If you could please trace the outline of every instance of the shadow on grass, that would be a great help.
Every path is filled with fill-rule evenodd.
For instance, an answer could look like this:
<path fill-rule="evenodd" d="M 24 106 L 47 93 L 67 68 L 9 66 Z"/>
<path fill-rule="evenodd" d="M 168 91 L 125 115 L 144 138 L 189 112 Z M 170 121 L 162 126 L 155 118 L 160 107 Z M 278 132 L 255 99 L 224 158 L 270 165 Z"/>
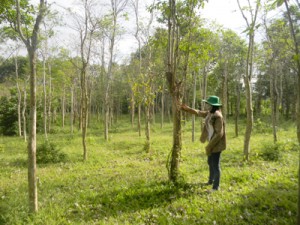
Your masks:
<path fill-rule="evenodd" d="M 161 182 L 149 184 L 142 184 L 143 182 L 140 184 L 136 184 L 128 188 L 120 190 L 116 190 L 109 193 L 100 194 L 95 197 L 88 197 L 81 200 L 84 202 L 78 202 L 78 205 L 88 205 L 89 207 L 78 207 L 70 211 L 68 216 L 70 220 L 75 219 L 76 215 L 80 215 L 80 219 L 85 221 L 100 220 L 111 217 L 117 217 L 121 214 L 134 212 L 147 209 L 162 207 L 168 205 L 179 198 L 187 198 L 195 193 L 200 194 L 199 192 L 200 184 L 185 184 L 181 183 L 176 186 L 168 182 Z M 203 194 L 206 193 L 203 189 Z M 85 218 L 82 218 L 83 214 Z"/>
<path fill-rule="evenodd" d="M 281 183 L 276 183 L 266 186 L 260 186 L 253 191 L 246 194 L 242 194 L 238 195 L 236 199 L 232 199 L 233 202 L 239 199 L 239 203 L 223 208 L 219 208 L 214 212 L 216 224 L 220 224 L 257 225 L 266 224 L 275 225 L 284 224 L 288 225 L 292 224 L 296 224 L 297 208 L 297 184 L 293 185 L 292 183 L 287 183 L 279 182 Z"/>
<path fill-rule="evenodd" d="M 230 193 L 225 190 L 209 194 L 200 184 L 181 184 L 175 186 L 167 182 L 159 182 L 150 184 L 136 184 L 127 189 L 115 190 L 109 193 L 100 194 L 95 197 L 87 197 L 83 198 L 77 202 L 79 206 L 81 205 L 85 207 L 76 207 L 68 211 L 67 216 L 70 220 L 90 222 L 88 221 L 99 221 L 110 217 L 117 218 L 123 214 L 132 213 L 145 210 L 150 210 L 156 208 L 161 208 L 162 210 L 180 198 L 187 198 L 194 196 L 201 198 L 206 198 L 211 195 L 210 199 L 215 199 L 218 203 L 214 208 L 213 214 L 208 215 L 204 215 L 199 218 L 199 214 L 190 213 L 184 222 L 190 222 L 187 224 L 204 224 L 207 219 L 214 221 L 218 224 L 249 224 L 253 225 L 257 224 L 295 224 L 297 211 L 297 188 L 291 184 L 279 183 L 273 184 L 269 186 L 260 187 L 247 194 L 242 194 L 231 192 Z M 165 217 L 166 213 L 161 211 L 157 219 L 158 221 L 160 216 Z M 235 195 L 235 199 L 229 199 L 231 194 Z M 191 209 L 192 205 L 184 206 Z M 212 201 L 207 204 L 217 204 Z M 237 203 L 231 204 L 227 203 L 232 201 Z M 175 223 L 180 225 L 180 219 Z M 195 208 L 189 212 L 196 212 Z M 141 218 L 142 220 L 147 218 Z"/>

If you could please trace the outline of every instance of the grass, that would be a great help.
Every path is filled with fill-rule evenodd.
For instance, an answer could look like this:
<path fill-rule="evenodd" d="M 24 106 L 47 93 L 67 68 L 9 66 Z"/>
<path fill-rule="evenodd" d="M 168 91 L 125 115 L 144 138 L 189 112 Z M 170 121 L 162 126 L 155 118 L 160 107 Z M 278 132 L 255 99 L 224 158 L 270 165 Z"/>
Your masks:
<path fill-rule="evenodd" d="M 243 162 L 243 133 L 235 139 L 233 131 L 234 127 L 229 121 L 227 125 L 228 149 L 222 153 L 221 165 L 222 169 L 221 188 L 220 192 L 208 193 L 208 188 L 200 184 L 207 181 L 208 171 L 204 149 L 204 145 L 197 141 L 191 142 L 191 127 L 189 122 L 183 127 L 183 146 L 180 166 L 182 181 L 176 186 L 169 182 L 166 167 L 166 161 L 172 145 L 172 124 L 166 124 L 162 130 L 159 124 L 152 126 L 151 135 L 151 152 L 147 153 L 143 150 L 145 142 L 145 137 L 139 137 L 137 132 L 124 119 L 113 126 L 109 142 L 104 141 L 101 127 L 94 124 L 90 129 L 87 140 L 88 152 L 88 161 L 82 162 L 81 134 L 77 132 L 71 136 L 68 132 L 68 128 L 54 128 L 58 131 L 49 136 L 50 142 L 55 143 L 61 151 L 69 156 L 67 162 L 62 163 L 38 165 L 38 192 L 39 212 L 35 215 L 28 216 L 27 171 L 26 161 L 27 157 L 26 144 L 23 140 L 17 137 L 0 137 L 0 224 L 145 224 L 226 224 L 230 225 L 255 224 L 296 224 L 297 202 L 297 189 L 298 153 L 295 128 L 290 124 L 279 130 L 278 134 L 280 145 L 281 157 L 276 161 L 265 160 L 261 155 L 266 145 L 273 145 L 271 133 L 263 133 L 256 131 L 251 138 L 251 161 Z M 44 142 L 41 134 L 38 138 L 39 144 Z M 200 136 L 200 130 L 196 130 L 196 137 Z M 242 126 L 240 132 L 245 131 Z"/>

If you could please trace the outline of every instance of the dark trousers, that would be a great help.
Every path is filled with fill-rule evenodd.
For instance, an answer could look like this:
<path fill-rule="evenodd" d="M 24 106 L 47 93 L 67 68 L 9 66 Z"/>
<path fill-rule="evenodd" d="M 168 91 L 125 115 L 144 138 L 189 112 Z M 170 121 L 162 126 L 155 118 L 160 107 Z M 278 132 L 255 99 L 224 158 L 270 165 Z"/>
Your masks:
<path fill-rule="evenodd" d="M 209 180 L 208 182 L 213 185 L 213 189 L 219 190 L 220 177 L 221 173 L 220 164 L 220 158 L 221 152 L 216 152 L 218 153 L 213 153 L 209 156 L 208 156 L 209 174 Z"/>

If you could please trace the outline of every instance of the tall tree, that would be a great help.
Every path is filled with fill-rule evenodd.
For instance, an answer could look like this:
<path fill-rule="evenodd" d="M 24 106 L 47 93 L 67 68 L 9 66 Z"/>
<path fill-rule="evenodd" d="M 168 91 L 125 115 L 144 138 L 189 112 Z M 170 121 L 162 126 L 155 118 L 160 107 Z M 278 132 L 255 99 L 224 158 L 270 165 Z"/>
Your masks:
<path fill-rule="evenodd" d="M 46 5 L 45 0 L 40 0 L 37 11 L 27 0 L 16 0 L 14 3 L 10 1 L 3 1 L 0 8 L 1 14 L 1 19 L 9 23 L 11 28 L 15 31 L 17 35 L 24 43 L 27 49 L 30 67 L 30 128 L 28 146 L 28 181 L 29 203 L 29 211 L 33 213 L 38 211 L 37 177 L 36 176 L 36 69 L 37 51 L 39 40 L 39 35 L 40 25 L 43 20 L 46 13 Z"/>
<path fill-rule="evenodd" d="M 298 143 L 300 146 L 300 60 L 299 49 L 299 45 L 298 41 L 296 37 L 294 25 L 292 21 L 290 10 L 287 0 L 284 0 L 284 2 L 287 12 L 287 14 L 289 22 L 291 34 L 294 42 L 294 46 L 295 56 L 294 58 L 296 62 L 297 68 L 298 81 L 297 102 L 297 133 Z M 298 179 L 298 212 L 297 221 L 299 225 L 300 223 L 300 150 L 299 152 L 299 160 Z"/>
<path fill-rule="evenodd" d="M 169 177 L 172 182 L 177 182 L 179 177 L 179 165 L 182 145 L 181 130 L 181 121 L 182 115 L 178 104 L 181 104 L 183 95 L 183 85 L 182 85 L 186 78 L 189 62 L 191 47 L 191 42 L 193 23 L 196 13 L 196 8 L 202 5 L 203 1 L 180 1 L 176 4 L 176 0 L 169 0 L 168 4 L 162 5 L 166 11 L 165 16 L 167 17 L 168 31 L 167 59 L 166 72 L 166 77 L 169 87 L 169 91 L 172 97 L 173 127 L 173 144 L 171 154 L 170 164 L 168 165 Z M 179 68 L 183 68 L 180 72 Z"/>
<path fill-rule="evenodd" d="M 77 29 L 80 39 L 80 54 L 81 64 L 79 68 L 80 72 L 81 92 L 81 117 L 80 115 L 81 121 L 82 135 L 83 157 L 83 161 L 87 160 L 87 152 L 86 137 L 87 133 L 88 113 L 88 105 L 87 80 L 87 75 L 88 69 L 91 53 L 92 43 L 95 32 L 97 28 L 97 20 L 93 17 L 92 10 L 95 6 L 93 0 L 82 0 L 83 14 L 84 15 L 80 15 L 75 13 L 74 16 L 75 22 L 76 20 Z"/>
<path fill-rule="evenodd" d="M 261 4 L 259 0 L 256 1 L 255 9 L 253 9 L 251 5 L 250 0 L 247 0 L 248 4 L 248 8 L 250 16 L 250 22 L 245 14 L 244 10 L 241 6 L 239 0 L 237 0 L 238 5 L 241 13 L 247 25 L 248 45 L 247 60 L 245 73 L 244 77 L 244 81 L 246 93 L 246 98 L 247 122 L 245 135 L 244 142 L 244 156 L 245 160 L 249 160 L 250 150 L 250 140 L 252 131 L 253 123 L 253 114 L 252 97 L 251 78 L 252 80 L 253 70 L 254 47 L 255 41 L 254 39 L 255 35 L 255 31 L 257 27 L 256 21 L 259 9 Z"/>
<path fill-rule="evenodd" d="M 111 0 L 111 21 L 112 19 L 111 29 L 109 35 L 109 57 L 107 75 L 107 83 L 105 93 L 104 109 L 105 113 L 104 118 L 104 134 L 105 140 L 108 140 L 108 136 L 109 132 L 108 131 L 109 127 L 110 115 L 110 99 L 111 85 L 113 73 L 113 59 L 115 47 L 115 41 L 117 33 L 117 21 L 120 14 L 125 8 L 127 4 L 128 0 Z"/>

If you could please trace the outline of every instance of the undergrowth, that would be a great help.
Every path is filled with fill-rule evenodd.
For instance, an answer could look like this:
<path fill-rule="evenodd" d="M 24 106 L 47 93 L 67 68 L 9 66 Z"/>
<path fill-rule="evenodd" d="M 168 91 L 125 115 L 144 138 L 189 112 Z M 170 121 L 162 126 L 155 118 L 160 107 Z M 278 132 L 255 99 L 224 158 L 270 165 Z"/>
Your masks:
<path fill-rule="evenodd" d="M 112 128 L 114 132 L 110 133 L 109 141 L 103 140 L 102 127 L 94 124 L 88 133 L 87 143 L 88 149 L 88 159 L 84 163 L 80 132 L 76 131 L 70 136 L 65 127 L 62 133 L 59 127 L 55 127 L 56 132 L 49 135 L 49 142 L 53 144 L 55 151 L 67 156 L 65 160 L 54 163 L 50 162 L 37 168 L 39 212 L 35 215 L 28 216 L 26 145 L 23 140 L 16 137 L 0 137 L 0 224 L 105 224 L 209 224 L 232 225 L 253 224 L 288 225 L 296 223 L 297 201 L 297 172 L 299 147 L 296 141 L 296 136 L 294 128 L 280 130 L 278 136 L 281 142 L 273 144 L 271 133 L 254 133 L 251 138 L 251 154 L 249 162 L 243 161 L 243 135 L 234 138 L 234 126 L 228 122 L 227 127 L 228 148 L 222 153 L 221 160 L 222 175 L 221 180 L 221 191 L 209 193 L 210 187 L 202 185 L 207 179 L 208 174 L 207 161 L 203 145 L 199 141 L 191 142 L 191 127 L 189 121 L 184 125 L 182 138 L 183 142 L 180 165 L 182 179 L 175 185 L 168 181 L 166 162 L 172 146 L 172 128 L 170 124 L 165 124 L 162 130 L 159 124 L 152 126 L 150 153 L 145 152 L 145 137 L 139 137 L 138 132 L 123 120 Z M 278 152 L 280 157 L 267 156 L 265 152 Z M 42 146 L 44 141 L 41 135 L 37 146 Z M 196 131 L 196 136 L 200 137 L 200 126 Z M 52 148 L 46 146 L 47 151 Z"/>

